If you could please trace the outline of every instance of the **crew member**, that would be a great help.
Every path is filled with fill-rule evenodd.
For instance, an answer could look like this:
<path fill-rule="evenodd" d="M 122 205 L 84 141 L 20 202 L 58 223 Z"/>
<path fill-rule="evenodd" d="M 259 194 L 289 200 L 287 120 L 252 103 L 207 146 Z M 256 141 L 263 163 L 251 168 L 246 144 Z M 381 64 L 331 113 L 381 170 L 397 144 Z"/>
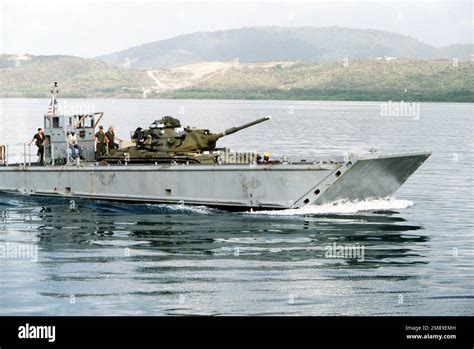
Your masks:
<path fill-rule="evenodd" d="M 263 162 L 269 162 L 270 160 L 270 153 L 266 151 L 263 154 Z"/>
<path fill-rule="evenodd" d="M 35 144 L 38 148 L 37 154 L 40 158 L 40 164 L 44 166 L 44 146 L 46 142 L 46 137 L 43 132 L 42 128 L 38 128 L 37 132 L 29 143 L 30 146 L 33 141 L 35 141 Z"/>
<path fill-rule="evenodd" d="M 117 137 L 116 138 L 114 131 L 114 127 L 112 126 L 111 125 L 108 129 L 108 130 L 105 135 L 106 137 L 108 148 L 109 153 L 110 151 L 115 150 L 119 148 L 119 145 L 113 141 L 116 139 L 120 141 L 122 140 Z"/>
<path fill-rule="evenodd" d="M 106 152 L 106 146 L 107 140 L 105 134 L 103 130 L 103 126 L 99 126 L 99 131 L 95 133 L 96 151 L 96 159 L 97 159 L 103 156 Z"/>
<path fill-rule="evenodd" d="M 84 159 L 82 152 L 82 148 L 78 145 L 77 138 L 74 131 L 70 132 L 68 132 L 68 138 L 69 148 L 71 149 L 71 153 L 74 160 L 75 159 L 79 156 L 82 159 Z"/>

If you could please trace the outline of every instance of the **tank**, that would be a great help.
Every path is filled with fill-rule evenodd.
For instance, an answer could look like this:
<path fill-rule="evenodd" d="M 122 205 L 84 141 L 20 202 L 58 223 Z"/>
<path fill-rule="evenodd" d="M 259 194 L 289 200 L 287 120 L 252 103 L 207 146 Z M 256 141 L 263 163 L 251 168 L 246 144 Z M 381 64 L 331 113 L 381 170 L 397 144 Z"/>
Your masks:
<path fill-rule="evenodd" d="M 106 155 L 98 159 L 110 163 L 132 162 L 139 163 L 168 163 L 172 162 L 181 163 L 214 163 L 218 162 L 221 149 L 217 148 L 217 141 L 221 138 L 271 119 L 271 116 L 266 116 L 244 124 L 242 125 L 230 128 L 218 133 L 213 133 L 208 129 L 203 129 L 191 127 L 182 127 L 180 120 L 169 116 L 164 116 L 162 119 L 154 121 L 146 130 L 140 127 L 132 132 L 131 139 L 133 145 L 116 150 L 112 150 Z"/>

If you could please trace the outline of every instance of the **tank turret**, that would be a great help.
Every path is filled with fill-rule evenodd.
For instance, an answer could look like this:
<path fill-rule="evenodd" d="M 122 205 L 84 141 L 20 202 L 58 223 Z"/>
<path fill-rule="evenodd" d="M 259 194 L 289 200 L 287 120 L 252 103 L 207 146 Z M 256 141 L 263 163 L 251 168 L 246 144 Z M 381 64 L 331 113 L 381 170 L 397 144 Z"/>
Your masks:
<path fill-rule="evenodd" d="M 100 159 L 109 162 L 127 161 L 134 162 L 194 162 L 201 163 L 216 162 L 218 155 L 213 153 L 217 150 L 217 141 L 221 138 L 265 121 L 271 119 L 270 115 L 239 126 L 230 128 L 220 133 L 213 133 L 209 130 L 190 127 L 183 128 L 179 120 L 170 116 L 165 116 L 161 119 L 155 121 L 145 130 L 139 127 L 132 133 L 132 137 L 133 146 L 119 149 L 108 154 Z"/>

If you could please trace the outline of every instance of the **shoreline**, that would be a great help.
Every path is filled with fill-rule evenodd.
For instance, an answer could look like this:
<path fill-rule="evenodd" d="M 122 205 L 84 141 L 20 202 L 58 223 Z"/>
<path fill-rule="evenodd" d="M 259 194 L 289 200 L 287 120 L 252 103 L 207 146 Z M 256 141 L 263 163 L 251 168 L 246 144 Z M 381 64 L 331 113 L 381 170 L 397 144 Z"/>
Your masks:
<path fill-rule="evenodd" d="M 91 99 L 114 100 L 176 100 L 199 101 L 252 101 L 297 102 L 361 102 L 385 103 L 389 102 L 398 103 L 439 103 L 462 104 L 474 104 L 474 98 L 470 100 L 447 100 L 413 99 L 399 99 L 395 98 L 387 99 L 307 99 L 302 98 L 298 99 L 272 98 L 267 96 L 260 98 L 241 98 L 237 97 L 223 96 L 220 98 L 209 98 L 205 96 L 191 98 L 187 96 L 174 96 L 152 97 L 142 98 L 138 97 L 126 96 L 61 96 L 61 99 Z M 48 99 L 51 97 L 45 96 L 8 96 L 0 95 L 0 100 L 17 99 Z"/>

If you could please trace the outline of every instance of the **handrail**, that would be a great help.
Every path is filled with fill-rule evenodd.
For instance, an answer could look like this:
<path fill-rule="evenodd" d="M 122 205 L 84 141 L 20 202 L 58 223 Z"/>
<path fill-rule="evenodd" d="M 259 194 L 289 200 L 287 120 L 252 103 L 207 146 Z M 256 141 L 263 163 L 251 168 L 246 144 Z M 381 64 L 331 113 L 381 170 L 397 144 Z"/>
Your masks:
<path fill-rule="evenodd" d="M 0 145 L 0 164 L 5 165 L 6 157 L 6 146 L 2 145 Z"/>
<path fill-rule="evenodd" d="M 21 165 L 25 167 L 31 167 L 31 144 L 27 143 L 15 143 L 13 144 L 4 145 L 0 146 L 0 164 L 4 166 L 9 166 L 10 164 L 14 164 Z"/>

